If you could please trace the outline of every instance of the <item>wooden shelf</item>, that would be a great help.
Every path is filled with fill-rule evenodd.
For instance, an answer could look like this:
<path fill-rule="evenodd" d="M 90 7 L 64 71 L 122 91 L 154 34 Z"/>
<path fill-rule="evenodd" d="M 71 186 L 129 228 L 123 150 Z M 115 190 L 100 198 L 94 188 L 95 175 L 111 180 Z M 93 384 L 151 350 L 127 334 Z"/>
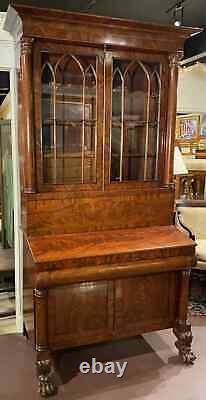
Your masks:
<path fill-rule="evenodd" d="M 144 121 L 134 121 L 124 120 L 124 126 L 128 127 L 126 128 L 133 127 L 131 128 L 140 127 L 144 127 L 148 126 L 152 128 L 156 128 L 158 123 L 156 120 L 156 122 L 148 121 L 150 122 Z M 112 122 L 112 126 L 115 127 L 120 127 L 122 126 L 122 122 L 121 121 L 117 121 L 113 119 Z"/>
<path fill-rule="evenodd" d="M 86 125 L 95 125 L 97 121 L 95 120 L 87 120 L 73 121 L 63 120 L 55 119 L 57 120 L 51 119 L 46 119 L 42 121 L 43 126 L 44 125 L 54 125 L 52 124 L 56 123 L 56 125 L 71 126 L 78 126 L 83 125 L 83 122 Z"/>

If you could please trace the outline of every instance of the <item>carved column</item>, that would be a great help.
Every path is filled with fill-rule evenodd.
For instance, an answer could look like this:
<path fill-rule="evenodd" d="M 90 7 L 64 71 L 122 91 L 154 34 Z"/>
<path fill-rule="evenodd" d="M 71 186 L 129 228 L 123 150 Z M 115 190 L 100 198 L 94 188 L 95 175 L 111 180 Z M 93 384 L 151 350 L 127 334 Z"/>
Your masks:
<path fill-rule="evenodd" d="M 35 324 L 35 347 L 36 351 L 48 351 L 48 320 L 47 311 L 48 313 L 47 290 L 45 289 L 34 289 L 34 302 Z"/>
<path fill-rule="evenodd" d="M 169 79 L 168 102 L 167 126 L 167 131 L 165 147 L 165 157 L 164 180 L 164 184 L 167 186 L 173 186 L 173 182 L 172 177 L 173 173 L 174 143 L 175 137 L 176 115 L 177 91 L 178 69 L 178 64 L 181 59 L 183 55 L 183 51 L 179 49 L 176 53 L 169 56 Z"/>
<path fill-rule="evenodd" d="M 33 83 L 32 72 L 32 52 L 33 38 L 23 38 L 21 42 L 21 60 L 20 83 L 20 123 L 21 145 L 22 169 L 23 189 L 25 193 L 35 193 L 35 167 L 34 144 L 34 136 L 33 95 L 33 88 L 32 81 Z"/>

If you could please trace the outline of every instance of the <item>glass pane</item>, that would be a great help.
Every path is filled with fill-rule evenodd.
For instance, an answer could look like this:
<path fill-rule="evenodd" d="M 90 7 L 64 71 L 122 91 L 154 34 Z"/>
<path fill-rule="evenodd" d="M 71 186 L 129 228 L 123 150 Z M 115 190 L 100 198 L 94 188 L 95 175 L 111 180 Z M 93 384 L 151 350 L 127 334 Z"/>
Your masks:
<path fill-rule="evenodd" d="M 122 178 L 122 171 L 121 164 L 122 166 L 121 150 L 123 135 L 123 127 L 122 123 L 123 123 L 122 107 L 123 95 L 123 78 L 120 70 L 117 65 L 113 75 L 112 103 L 112 124 L 111 147 L 111 179 L 113 180 L 120 181 Z"/>
<path fill-rule="evenodd" d="M 125 108 L 124 113 L 125 111 L 125 120 L 129 122 L 136 121 L 134 122 L 141 121 L 147 121 L 147 113 L 148 91 L 148 78 L 146 73 L 144 69 L 140 66 L 138 62 L 131 62 L 125 70 L 124 76 L 125 100 L 124 104 Z"/>
<path fill-rule="evenodd" d="M 43 169 L 44 175 L 43 177 L 45 182 L 55 181 L 55 172 L 54 165 L 52 162 L 54 147 L 54 110 L 53 95 L 54 77 L 53 70 L 51 65 L 46 63 L 43 67 L 42 74 L 42 119 L 42 135 L 43 157 Z"/>
<path fill-rule="evenodd" d="M 148 180 L 154 180 L 158 178 L 158 169 L 159 147 L 159 135 L 160 113 L 160 103 L 161 83 L 159 74 L 158 69 L 154 69 L 151 75 L 151 85 L 150 108 L 150 122 L 148 138 L 148 161 L 147 174 L 146 176 Z"/>
<path fill-rule="evenodd" d="M 120 121 L 122 116 L 122 108 L 123 88 L 123 78 L 120 69 L 117 67 L 113 75 L 113 81 L 112 100 L 112 113 L 113 121 Z"/>
<path fill-rule="evenodd" d="M 151 76 L 151 87 L 150 106 L 150 121 L 155 122 L 159 121 L 158 120 L 159 109 L 160 93 L 160 89 L 161 83 L 159 75 L 158 70 L 155 69 L 152 73 Z"/>
<path fill-rule="evenodd" d="M 111 181 L 116 181 L 139 180 L 143 181 L 157 179 L 157 166 L 159 131 L 160 97 L 160 82 L 159 71 L 160 67 L 158 63 L 145 62 L 138 60 L 130 61 L 113 59 L 112 112 L 111 147 Z"/>
<path fill-rule="evenodd" d="M 157 131 L 156 127 L 154 128 L 150 127 L 149 129 L 148 138 L 148 143 L 147 162 L 146 180 L 155 180 L 156 176 L 156 166 L 157 158 L 156 159 L 157 152 L 157 148 L 156 150 L 157 144 Z"/>
<path fill-rule="evenodd" d="M 84 182 L 88 182 L 96 183 L 96 147 L 97 143 L 96 126 L 97 115 L 96 106 L 97 108 L 96 99 L 96 74 L 93 65 L 94 62 L 90 64 L 85 73 L 85 94 L 84 117 L 85 121 L 84 132 L 84 166 L 85 164 L 84 173 Z"/>
<path fill-rule="evenodd" d="M 112 149 L 111 158 L 111 179 L 114 180 L 119 181 L 120 179 L 120 156 L 121 136 L 121 128 L 113 126 L 112 129 L 112 136 L 111 151 Z"/>
<path fill-rule="evenodd" d="M 81 56 L 66 55 L 60 57 L 50 56 L 48 53 L 47 58 L 52 60 L 54 73 L 54 82 L 50 96 L 51 100 L 50 104 L 53 116 L 51 123 L 52 136 L 49 143 L 48 134 L 43 127 L 42 132 L 42 141 L 48 143 L 49 155 L 44 154 L 48 160 L 44 165 L 44 181 L 48 183 L 65 184 L 96 183 L 96 106 L 96 58 Z M 42 100 L 42 125 L 44 128 L 45 122 L 45 104 Z M 45 145 L 42 150 L 46 153 Z M 45 60 L 45 53 L 41 59 Z"/>
<path fill-rule="evenodd" d="M 144 180 L 144 159 L 145 141 L 145 137 L 144 132 L 146 128 L 139 126 L 137 127 L 129 127 L 125 132 L 125 137 L 123 153 L 123 180 Z"/>

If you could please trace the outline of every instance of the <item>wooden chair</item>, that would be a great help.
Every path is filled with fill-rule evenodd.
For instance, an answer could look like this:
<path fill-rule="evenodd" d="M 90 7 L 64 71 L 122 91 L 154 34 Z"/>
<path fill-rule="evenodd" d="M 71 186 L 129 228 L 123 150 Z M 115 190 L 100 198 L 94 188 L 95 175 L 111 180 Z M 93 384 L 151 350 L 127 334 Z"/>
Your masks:
<path fill-rule="evenodd" d="M 176 202 L 176 220 L 177 226 L 188 234 L 191 239 L 195 240 L 196 244 L 196 254 L 197 260 L 196 265 L 192 269 L 191 273 L 190 286 L 190 297 L 195 300 L 199 301 L 204 299 L 206 299 L 206 201 L 194 200 L 180 200 Z"/>

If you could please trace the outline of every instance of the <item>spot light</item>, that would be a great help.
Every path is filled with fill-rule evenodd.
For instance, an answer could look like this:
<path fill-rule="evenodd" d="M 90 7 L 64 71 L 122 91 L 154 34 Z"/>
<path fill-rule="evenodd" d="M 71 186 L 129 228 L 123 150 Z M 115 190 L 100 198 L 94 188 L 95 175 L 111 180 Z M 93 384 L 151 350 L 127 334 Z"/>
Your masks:
<path fill-rule="evenodd" d="M 177 20 L 174 22 L 174 24 L 175 26 L 180 27 L 181 25 L 181 21 Z"/>
<path fill-rule="evenodd" d="M 172 22 L 176 27 L 180 27 L 183 23 L 184 15 L 184 8 L 185 2 L 188 0 L 177 0 L 176 3 L 171 6 L 166 12 L 167 13 L 171 13 L 172 11 Z"/>

